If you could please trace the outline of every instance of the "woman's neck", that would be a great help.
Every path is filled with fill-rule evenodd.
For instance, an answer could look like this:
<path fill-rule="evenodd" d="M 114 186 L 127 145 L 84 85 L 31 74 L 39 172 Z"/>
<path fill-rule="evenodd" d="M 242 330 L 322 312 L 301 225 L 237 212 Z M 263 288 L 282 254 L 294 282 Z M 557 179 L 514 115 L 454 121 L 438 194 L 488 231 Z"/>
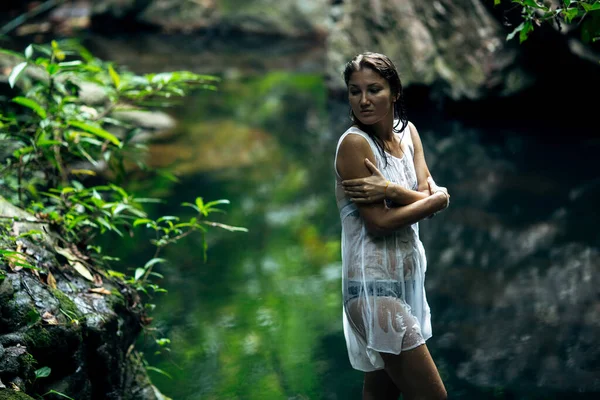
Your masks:
<path fill-rule="evenodd" d="M 385 142 L 389 142 L 393 141 L 394 137 L 394 133 L 393 128 L 394 122 L 393 117 L 386 117 L 374 124 L 365 126 L 358 125 L 364 129 L 365 128 L 369 130 L 371 134 L 376 136 Z"/>

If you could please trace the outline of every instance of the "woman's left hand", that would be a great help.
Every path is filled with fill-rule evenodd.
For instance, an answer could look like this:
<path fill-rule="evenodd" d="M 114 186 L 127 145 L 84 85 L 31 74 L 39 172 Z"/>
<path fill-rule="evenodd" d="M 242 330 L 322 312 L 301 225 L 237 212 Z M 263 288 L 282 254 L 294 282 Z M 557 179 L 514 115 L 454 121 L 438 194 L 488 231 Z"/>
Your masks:
<path fill-rule="evenodd" d="M 384 199 L 385 191 L 389 183 L 380 171 L 367 159 L 365 159 L 365 164 L 372 174 L 371 176 L 365 178 L 361 178 L 342 181 L 342 183 L 346 196 L 350 197 L 353 202 L 360 203 L 371 203 L 381 201 Z"/>

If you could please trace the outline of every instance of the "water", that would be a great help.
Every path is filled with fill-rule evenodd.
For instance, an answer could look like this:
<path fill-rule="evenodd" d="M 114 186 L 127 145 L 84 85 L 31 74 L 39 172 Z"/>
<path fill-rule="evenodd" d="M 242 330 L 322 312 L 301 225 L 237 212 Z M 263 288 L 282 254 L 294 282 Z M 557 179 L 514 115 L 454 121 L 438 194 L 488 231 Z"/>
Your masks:
<path fill-rule="evenodd" d="M 170 374 L 172 379 L 151 370 L 152 380 L 165 394 L 175 399 L 360 399 L 363 374 L 350 368 L 346 353 L 341 320 L 339 219 L 333 194 L 333 154 L 337 137 L 347 127 L 345 103 L 327 97 L 326 84 L 317 63 L 301 63 L 295 68 L 282 61 L 273 67 L 263 63 L 260 68 L 226 64 L 224 80 L 219 92 L 199 92 L 186 99 L 185 104 L 171 112 L 180 123 L 169 137 L 152 146 L 149 161 L 154 166 L 168 167 L 182 178 L 177 184 L 158 178 L 133 182 L 131 191 L 165 197 L 169 202 L 154 209 L 155 215 L 191 215 L 179 204 L 201 195 L 205 200 L 230 199 L 225 214 L 210 216 L 216 221 L 248 228 L 248 232 L 208 231 L 208 260 L 203 263 L 200 236 L 189 236 L 160 255 L 170 261 L 156 269 L 166 277 L 159 283 L 170 293 L 155 295 L 154 331 L 139 343 L 151 365 Z M 433 315 L 434 338 L 428 343 L 452 398 L 539 399 L 592 398 L 565 382 L 562 390 L 551 383 L 557 370 L 582 387 L 592 387 L 594 377 L 577 371 L 597 371 L 594 359 L 572 356 L 572 349 L 581 349 L 598 330 L 582 316 L 574 316 L 578 331 L 561 337 L 561 329 L 549 332 L 543 318 L 510 296 L 510 288 L 532 287 L 529 272 L 544 273 L 536 280 L 539 290 L 524 297 L 529 305 L 551 309 L 546 286 L 560 279 L 556 259 L 596 269 L 597 243 L 592 224 L 579 214 L 593 211 L 597 193 L 592 157 L 600 146 L 594 137 L 570 143 L 574 152 L 565 152 L 562 140 L 540 140 L 531 127 L 519 132 L 509 127 L 477 127 L 426 109 L 415 109 L 411 118 L 420 130 L 429 167 L 437 181 L 449 187 L 452 194 L 452 208 L 420 226 L 429 261 L 427 288 Z M 140 240 L 117 251 L 127 265 L 134 267 L 151 256 L 153 248 Z M 598 294 L 584 292 L 590 284 L 583 280 L 571 283 L 581 290 L 581 298 L 571 298 L 570 310 L 592 310 Z M 547 352 L 558 351 L 557 361 L 570 360 L 574 365 L 554 368 L 544 361 Z M 526 335 L 534 335 L 533 356 L 517 344 Z M 132 64 L 137 70 L 169 68 L 155 60 L 144 66 Z M 170 338 L 169 351 L 160 348 L 153 339 Z M 494 342 L 495 337 L 508 339 L 501 346 Z M 590 354 L 597 354 L 598 348 L 592 342 Z M 560 317 L 570 312 L 557 310 Z"/>

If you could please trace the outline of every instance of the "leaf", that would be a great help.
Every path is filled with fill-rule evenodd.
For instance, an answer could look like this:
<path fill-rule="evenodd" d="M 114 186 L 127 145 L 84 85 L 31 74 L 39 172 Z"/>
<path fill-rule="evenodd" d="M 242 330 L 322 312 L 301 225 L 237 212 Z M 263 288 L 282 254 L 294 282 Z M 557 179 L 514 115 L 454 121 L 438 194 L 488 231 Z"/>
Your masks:
<path fill-rule="evenodd" d="M 12 99 L 13 102 L 24 106 L 31 109 L 37 113 L 40 117 L 44 119 L 47 117 L 46 110 L 39 104 L 35 101 L 31 99 L 19 96 Z"/>
<path fill-rule="evenodd" d="M 508 41 L 514 38 L 515 35 L 523 29 L 524 25 L 524 23 L 522 23 L 514 29 L 509 35 L 508 33 L 506 40 Z"/>
<path fill-rule="evenodd" d="M 172 376 L 163 370 L 152 366 L 146 366 L 146 369 L 152 371 L 159 373 L 171 379 L 172 379 Z"/>
<path fill-rule="evenodd" d="M 17 81 L 27 66 L 27 62 L 22 62 L 14 67 L 11 72 L 8 79 L 10 87 L 13 89 Z"/>
<path fill-rule="evenodd" d="M 46 393 L 41 396 L 44 397 L 49 394 L 55 394 L 62 397 L 66 398 L 70 400 L 76 400 L 62 393 L 52 389 Z"/>
<path fill-rule="evenodd" d="M 55 289 L 57 288 L 56 281 L 54 277 L 51 272 L 48 272 L 47 279 L 47 283 L 51 288 Z"/>
<path fill-rule="evenodd" d="M 135 227 L 141 224 L 145 224 L 153 221 L 151 219 L 143 218 L 141 219 L 136 219 L 133 224 L 134 228 Z"/>
<path fill-rule="evenodd" d="M 112 277 L 123 278 L 125 277 L 125 274 L 122 273 L 117 271 L 111 270 L 107 270 L 108 275 Z"/>
<path fill-rule="evenodd" d="M 157 400 L 172 400 L 172 398 L 166 396 L 160 392 L 158 388 L 155 387 L 157 386 L 151 385 L 152 388 L 155 396 Z"/>
<path fill-rule="evenodd" d="M 105 295 L 109 295 L 113 293 L 109 290 L 103 287 L 98 287 L 100 288 L 90 288 L 89 291 L 95 293 L 103 294 Z"/>
<path fill-rule="evenodd" d="M 78 121 L 70 120 L 72 121 L 68 121 L 68 124 L 100 137 L 107 140 L 120 147 L 121 143 L 119 139 L 115 136 L 109 132 L 101 128 Z"/>
<path fill-rule="evenodd" d="M 42 378 L 47 377 L 49 376 L 51 372 L 51 368 L 46 366 L 35 371 L 35 374 L 36 378 Z"/>
<path fill-rule="evenodd" d="M 21 59 L 21 60 L 24 59 L 23 55 L 19 53 L 10 50 L 4 49 L 0 49 L 0 54 L 4 54 L 8 55 Z"/>
<path fill-rule="evenodd" d="M 93 282 L 93 277 L 89 270 L 81 263 L 77 261 L 78 262 L 74 262 L 71 264 L 75 270 L 85 278 Z"/>
<path fill-rule="evenodd" d="M 144 275 L 145 271 L 143 268 L 138 268 L 135 270 L 134 279 L 134 280 L 138 280 Z"/>
<path fill-rule="evenodd" d="M 146 270 L 154 265 L 158 263 L 162 263 L 166 262 L 166 259 L 160 258 L 153 258 L 145 264 L 143 268 Z"/>
<path fill-rule="evenodd" d="M 569 23 L 578 15 L 578 9 L 576 8 L 571 8 L 564 11 L 565 15 L 564 16 L 565 20 Z"/>
<path fill-rule="evenodd" d="M 226 199 L 222 199 L 220 200 L 212 201 L 205 204 L 205 207 L 211 209 L 209 208 L 213 208 L 215 205 L 224 204 L 230 204 L 230 201 Z"/>
<path fill-rule="evenodd" d="M 42 316 L 43 321 L 49 324 L 50 325 L 58 325 L 59 323 L 55 316 L 49 312 L 47 310 Z"/>
<path fill-rule="evenodd" d="M 530 22 L 532 21 L 526 21 L 522 30 L 520 31 L 519 38 L 520 43 L 522 43 L 526 40 L 527 40 L 529 34 L 533 29 L 533 24 Z"/>
<path fill-rule="evenodd" d="M 93 282 L 93 278 L 90 272 L 78 259 L 69 249 L 57 247 L 55 247 L 56 252 L 64 256 L 68 261 L 71 266 L 79 273 L 84 277 L 89 280 Z"/>
<path fill-rule="evenodd" d="M 33 45 L 31 44 L 27 46 L 24 52 L 26 58 L 29 59 L 32 57 L 33 53 Z"/>
<path fill-rule="evenodd" d="M 83 175 L 96 176 L 97 174 L 96 172 L 92 170 L 82 169 L 74 169 L 70 170 L 70 173 L 77 175 Z"/>
<path fill-rule="evenodd" d="M 112 66 L 113 65 L 109 65 L 108 70 L 112 80 L 113 80 L 114 85 L 117 90 L 120 88 L 120 77 L 118 73 L 116 72 Z"/>

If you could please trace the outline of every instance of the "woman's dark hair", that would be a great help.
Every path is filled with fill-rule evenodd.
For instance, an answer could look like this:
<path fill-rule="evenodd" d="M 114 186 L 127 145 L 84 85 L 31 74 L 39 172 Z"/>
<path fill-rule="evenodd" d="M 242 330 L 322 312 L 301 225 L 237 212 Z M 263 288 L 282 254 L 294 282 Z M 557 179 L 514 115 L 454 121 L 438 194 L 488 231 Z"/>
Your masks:
<path fill-rule="evenodd" d="M 389 84 L 393 97 L 397 96 L 397 100 L 394 104 L 394 119 L 398 119 L 392 130 L 396 133 L 403 131 L 408 124 L 401 81 L 397 70 L 394 64 L 386 55 L 372 52 L 365 52 L 355 56 L 352 60 L 345 64 L 343 75 L 347 87 L 352 74 L 364 68 L 369 68 L 373 70 L 383 77 Z M 373 134 L 371 130 L 362 124 L 354 114 L 350 109 L 350 119 L 355 123 L 373 139 L 387 166 L 387 158 L 384 149 L 384 143 L 379 137 Z M 397 126 L 402 124 L 400 130 Z"/>

